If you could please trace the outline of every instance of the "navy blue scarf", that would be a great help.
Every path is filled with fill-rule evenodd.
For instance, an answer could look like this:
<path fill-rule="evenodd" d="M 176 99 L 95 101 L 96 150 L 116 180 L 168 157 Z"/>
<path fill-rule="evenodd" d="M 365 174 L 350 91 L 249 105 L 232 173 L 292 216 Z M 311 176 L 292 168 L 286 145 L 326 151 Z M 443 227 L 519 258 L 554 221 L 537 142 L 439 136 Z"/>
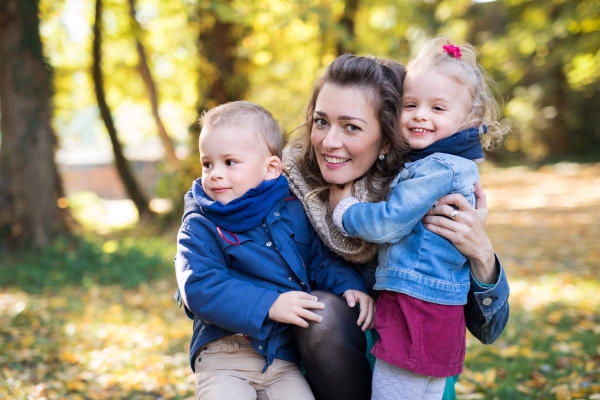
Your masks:
<path fill-rule="evenodd" d="M 228 231 L 235 232 L 241 232 L 255 227 L 261 224 L 263 220 L 272 207 L 285 196 L 288 191 L 288 183 L 287 179 L 282 174 L 278 179 L 266 181 L 263 181 L 258 187 L 251 189 L 241 197 L 232 201 L 225 205 L 218 201 L 211 200 L 206 194 L 202 186 L 201 179 L 195 180 L 192 186 L 192 192 L 194 199 L 200 207 L 201 213 L 212 222 L 218 226 Z"/>
<path fill-rule="evenodd" d="M 484 157 L 479 134 L 479 126 L 475 126 L 458 132 L 448 137 L 433 143 L 422 149 L 414 149 L 407 154 L 407 159 L 413 162 L 421 159 L 435 153 L 444 153 L 462 157 L 471 160 L 481 159 Z M 483 133 L 487 133 L 487 127 L 483 124 Z"/>

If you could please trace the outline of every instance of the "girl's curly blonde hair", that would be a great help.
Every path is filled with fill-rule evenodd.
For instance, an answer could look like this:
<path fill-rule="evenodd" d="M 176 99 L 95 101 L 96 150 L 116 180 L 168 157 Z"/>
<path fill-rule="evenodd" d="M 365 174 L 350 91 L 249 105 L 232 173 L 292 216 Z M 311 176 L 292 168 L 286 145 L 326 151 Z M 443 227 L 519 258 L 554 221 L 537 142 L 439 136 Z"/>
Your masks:
<path fill-rule="evenodd" d="M 430 70 L 441 73 L 467 87 L 473 100 L 471 111 L 457 130 L 458 131 L 478 125 L 487 125 L 487 135 L 482 136 L 482 146 L 487 150 L 494 150 L 500 147 L 503 137 L 508 133 L 509 129 L 498 122 L 501 115 L 501 105 L 495 98 L 492 92 L 499 92 L 497 83 L 491 77 L 481 66 L 477 61 L 476 51 L 472 45 L 466 43 L 459 46 L 460 58 L 455 57 L 456 52 L 445 50 L 444 45 L 452 50 L 453 44 L 449 36 L 443 35 L 435 38 L 428 42 L 408 64 L 406 70 L 408 75 L 420 70 Z M 480 134 L 484 133 L 480 127 Z"/>

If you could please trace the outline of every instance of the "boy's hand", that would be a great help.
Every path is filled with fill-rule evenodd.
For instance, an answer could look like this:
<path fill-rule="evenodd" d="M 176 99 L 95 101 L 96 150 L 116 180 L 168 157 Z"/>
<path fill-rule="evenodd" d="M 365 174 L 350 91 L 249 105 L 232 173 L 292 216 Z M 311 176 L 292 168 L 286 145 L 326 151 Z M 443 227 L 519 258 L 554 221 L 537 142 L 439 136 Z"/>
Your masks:
<path fill-rule="evenodd" d="M 269 310 L 269 319 L 284 323 L 292 324 L 306 328 L 310 325 L 306 320 L 318 322 L 322 322 L 322 317 L 308 310 L 309 309 L 323 309 L 325 304 L 317 301 L 317 297 L 301 291 L 292 291 L 280 294 Z"/>
<path fill-rule="evenodd" d="M 362 325 L 361 329 L 364 333 L 367 329 L 373 329 L 373 323 L 375 307 L 375 302 L 370 296 L 363 292 L 356 290 L 348 290 L 344 292 L 343 297 L 347 300 L 349 307 L 353 307 L 357 304 L 361 305 L 360 306 L 360 311 L 359 318 L 357 321 L 357 325 Z"/>
<path fill-rule="evenodd" d="M 330 207 L 332 211 L 336 211 L 334 210 L 342 199 L 352 196 L 352 191 L 353 181 L 344 184 L 343 189 L 338 185 L 334 184 L 330 185 L 330 194 L 329 199 L 330 203 Z"/>

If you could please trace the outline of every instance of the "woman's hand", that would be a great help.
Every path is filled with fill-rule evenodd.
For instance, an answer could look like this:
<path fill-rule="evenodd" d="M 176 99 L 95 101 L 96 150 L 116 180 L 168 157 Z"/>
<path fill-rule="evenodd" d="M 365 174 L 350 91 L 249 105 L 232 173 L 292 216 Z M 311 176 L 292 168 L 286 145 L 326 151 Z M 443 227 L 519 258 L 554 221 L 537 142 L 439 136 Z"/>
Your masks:
<path fill-rule="evenodd" d="M 477 209 L 473 208 L 461 194 L 450 194 L 439 199 L 436 204 L 426 215 L 422 220 L 425 228 L 451 241 L 456 248 L 471 261 L 471 270 L 474 276 L 479 282 L 489 284 L 496 284 L 498 271 L 496 265 L 494 252 L 491 242 L 485 233 L 485 224 L 488 212 L 485 194 L 479 181 L 474 184 L 477 201 Z M 458 206 L 457 210 L 450 205 Z"/>
<path fill-rule="evenodd" d="M 334 184 L 330 185 L 330 195 L 329 199 L 330 203 L 330 207 L 333 212 L 341 200 L 348 197 L 352 197 L 352 191 L 353 181 L 345 184 L 343 188 L 340 188 L 339 185 Z"/>
<path fill-rule="evenodd" d="M 353 308 L 356 304 L 360 304 L 360 313 L 357 321 L 357 325 L 362 326 L 361 329 L 364 333 L 368 329 L 372 329 L 375 309 L 375 301 L 367 294 L 358 290 L 348 290 L 343 293 L 343 296 L 346 300 L 349 307 Z"/>

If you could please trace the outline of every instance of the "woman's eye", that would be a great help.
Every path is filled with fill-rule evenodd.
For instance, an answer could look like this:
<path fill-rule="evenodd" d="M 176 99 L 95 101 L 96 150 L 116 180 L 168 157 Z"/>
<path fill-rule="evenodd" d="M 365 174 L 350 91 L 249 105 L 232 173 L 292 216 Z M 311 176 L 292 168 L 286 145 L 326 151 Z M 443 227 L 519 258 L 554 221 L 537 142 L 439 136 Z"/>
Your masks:
<path fill-rule="evenodd" d="M 324 119 L 320 118 L 315 118 L 314 120 L 314 124 L 320 127 L 326 126 L 327 124 L 327 123 Z"/>
<path fill-rule="evenodd" d="M 226 160 L 225 163 L 226 166 L 232 166 L 236 164 L 237 164 L 237 162 L 233 160 Z"/>
<path fill-rule="evenodd" d="M 348 124 L 346 127 L 347 130 L 353 132 L 359 131 L 361 129 L 357 126 L 352 124 Z"/>

